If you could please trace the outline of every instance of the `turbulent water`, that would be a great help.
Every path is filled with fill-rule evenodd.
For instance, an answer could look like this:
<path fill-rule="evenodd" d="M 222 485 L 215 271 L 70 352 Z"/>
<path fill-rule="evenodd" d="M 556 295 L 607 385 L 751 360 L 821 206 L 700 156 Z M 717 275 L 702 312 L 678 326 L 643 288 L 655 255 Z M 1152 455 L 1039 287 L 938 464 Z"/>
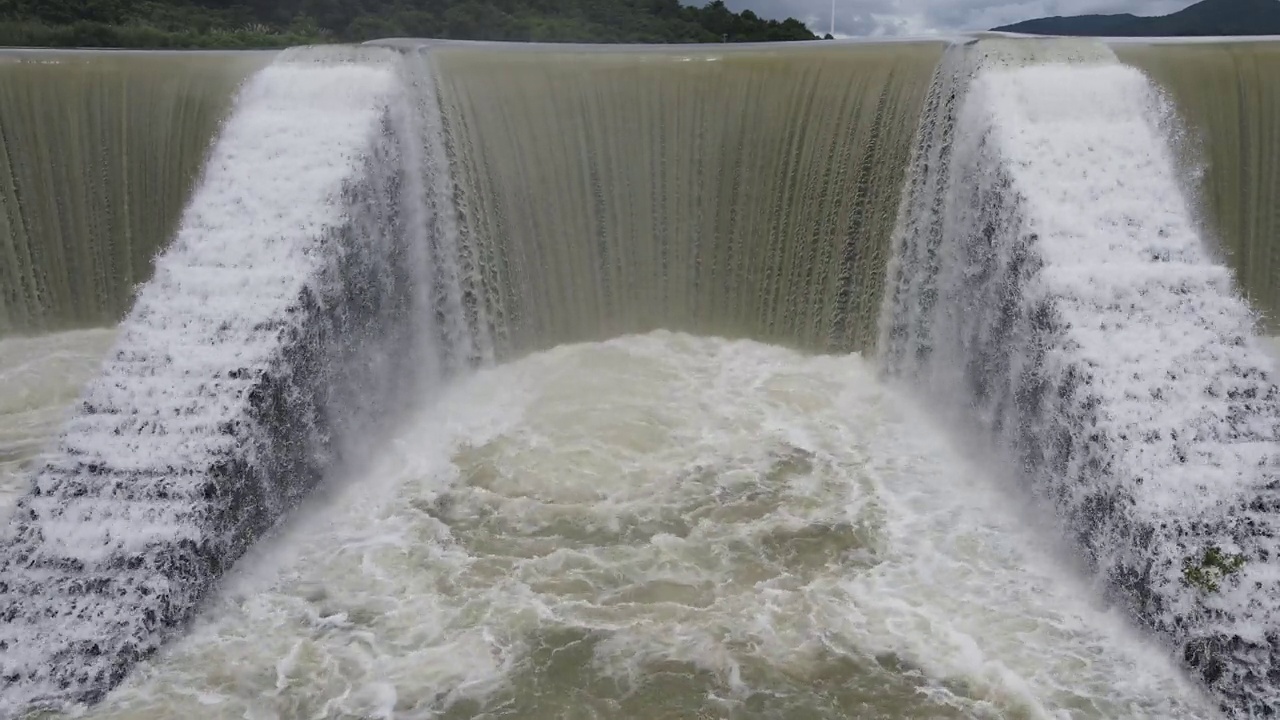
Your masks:
<path fill-rule="evenodd" d="M 67 407 L 80 393 L 82 384 L 98 371 L 103 356 L 115 335 L 112 330 L 99 329 L 34 336 L 0 339 L 0 499 L 6 506 L 12 503 L 16 495 L 27 490 L 28 480 L 24 474 L 24 462 L 37 453 L 67 418 Z"/>
<path fill-rule="evenodd" d="M 1167 658 L 1094 602 L 1094 591 L 1002 479 L 956 450 L 930 420 L 857 356 L 807 356 L 775 347 L 660 332 L 550 350 L 469 377 L 396 431 L 379 461 L 317 499 L 282 535 L 261 545 L 212 602 L 189 636 L 145 665 L 88 717 L 137 718 L 203 717 L 776 718 L 1187 718 L 1212 716 Z M 55 413 L 76 383 L 58 369 L 31 378 L 54 386 L 38 409 Z M 101 337 L 59 336 L 58 345 L 87 358 L 101 349 Z M 9 415 L 3 429 L 35 433 L 28 416 Z"/>
<path fill-rule="evenodd" d="M 111 329 L 0 340 L 0 490 L 17 508 L 0 538 L 0 713 L 32 701 L 103 700 L 89 717 L 1191 718 L 1280 706 L 1260 668 L 1280 669 L 1268 655 L 1280 578 L 1273 577 L 1274 365 L 1254 336 L 1254 317 L 1213 249 L 1184 174 L 1199 160 L 1169 104 L 1141 72 L 1092 42 L 611 51 L 402 43 L 397 47 L 289 52 L 239 93 L 170 247 L 117 335 Z M 150 266 L 149 248 L 183 189 L 170 182 L 147 231 L 130 229 L 147 184 L 90 183 L 64 171 L 71 165 L 22 160 L 0 168 L 0 333 L 113 317 Z M 7 158 L 66 143 L 116 151 L 113 107 L 78 68 L 50 64 L 91 111 L 68 127 L 40 123 L 38 65 L 0 66 L 0 89 L 24 101 L 0 109 Z M 180 77 L 136 107 L 196 107 L 176 123 L 183 158 L 199 148 L 236 74 L 192 96 Z M 1205 544 L 1248 555 L 1231 579 L 1199 568 L 1225 586 L 1200 595 L 1184 572 Z M 1235 213 L 1223 234 L 1261 248 L 1271 208 L 1256 195 L 1214 211 Z M 1218 148 L 1202 194 L 1271 134 L 1248 124 L 1235 150 Z M 136 137 L 102 161 L 132 178 Z M 1249 187 L 1271 187 L 1268 172 L 1247 164 Z M 136 172 L 165 177 L 146 154 Z"/>
<path fill-rule="evenodd" d="M 1199 191 L 1203 232 L 1224 248 L 1242 286 L 1274 332 L 1280 325 L 1280 285 L 1276 241 L 1280 232 L 1280 122 L 1280 83 L 1273 81 L 1280 71 L 1280 43 L 1218 42 L 1177 46 L 1136 44 L 1123 44 L 1114 48 L 1119 58 L 1140 68 L 1177 100 L 1181 116 L 1191 129 L 1177 139 L 1185 177 L 1199 179 L 1192 185 Z"/>
<path fill-rule="evenodd" d="M 931 93 L 916 168 L 899 226 L 882 349 L 888 371 L 925 390 L 939 408 L 953 407 L 1019 469 L 1027 486 L 1056 507 L 1088 560 L 1137 620 L 1168 640 L 1194 671 L 1243 717 L 1267 712 L 1279 702 L 1273 674 L 1280 581 L 1276 574 L 1279 458 L 1275 364 L 1256 339 L 1256 317 L 1198 229 L 1171 143 L 1172 109 L 1142 73 L 1120 64 L 1103 48 L 1067 44 L 1068 64 L 1019 62 L 1020 45 L 952 53 L 942 69 L 955 83 L 939 82 Z M 1198 585 L 1197 572 L 1216 573 L 1214 553 L 1234 558 L 1230 578 Z"/>

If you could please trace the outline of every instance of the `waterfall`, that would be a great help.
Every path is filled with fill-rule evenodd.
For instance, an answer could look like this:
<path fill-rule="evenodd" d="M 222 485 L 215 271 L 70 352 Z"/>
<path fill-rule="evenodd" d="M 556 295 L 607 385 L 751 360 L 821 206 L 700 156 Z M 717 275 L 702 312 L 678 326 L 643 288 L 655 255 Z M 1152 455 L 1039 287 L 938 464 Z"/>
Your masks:
<path fill-rule="evenodd" d="M 1119 63 L 1103 48 L 1012 46 L 982 43 L 953 50 L 943 62 L 928 101 L 894 245 L 880 349 L 886 370 L 979 427 L 1040 495 L 1055 505 L 1089 560 L 1137 620 L 1165 638 L 1233 713 L 1272 713 L 1280 701 L 1273 679 L 1277 669 L 1277 519 L 1277 391 L 1271 380 L 1275 366 L 1256 337 L 1256 318 L 1200 235 L 1167 131 L 1173 109 L 1145 75 Z"/>
<path fill-rule="evenodd" d="M 135 287 L 150 277 L 153 258 L 172 236 L 213 137 L 239 82 L 271 59 L 272 53 L 85 53 L 50 51 L 0 51 L 0 335 L 115 322 L 129 308 Z"/>
<path fill-rule="evenodd" d="M 1186 125 L 1174 140 L 1189 174 L 1197 176 L 1198 219 L 1204 232 L 1220 242 L 1244 292 L 1264 316 L 1270 335 L 1280 333 L 1280 285 L 1277 281 L 1276 241 L 1280 233 L 1280 127 L 1280 85 L 1273 81 L 1280 69 L 1280 43 L 1194 43 L 1183 46 L 1123 44 L 1114 48 L 1120 59 L 1142 69 L 1175 99 Z"/>
<path fill-rule="evenodd" d="M 405 104 L 396 54 L 379 49 L 291 51 L 252 78 L 241 91 L 177 233 L 123 324 L 98 378 L 90 384 L 0 537 L 0 714 L 99 698 L 193 614 L 201 597 L 243 552 L 335 469 L 370 451 L 361 433 L 393 420 L 417 373 L 442 366 L 440 357 L 424 357 L 431 322 L 414 298 L 424 267 L 420 252 L 407 245 L 400 199 L 406 188 L 404 137 L 395 110 Z"/>
<path fill-rule="evenodd" d="M 1184 178 L 1194 144 L 1170 101 L 1193 91 L 1161 69 L 1173 56 L 1134 47 L 1119 52 L 1151 77 L 1093 42 L 983 40 L 947 49 L 942 43 L 621 50 L 408 42 L 389 47 L 305 49 L 235 59 L 192 56 L 168 68 L 125 54 L 105 65 L 0 61 L 0 335 L 113 320 L 129 306 L 112 350 L 43 458 L 0 539 L 0 716 L 100 698 L 195 614 L 221 574 L 329 478 L 378 454 L 379 430 L 465 372 L 553 346 L 661 329 L 751 339 L 818 353 L 877 352 L 885 374 L 924 396 L 926 406 L 959 421 L 1056 511 L 1115 599 L 1172 648 L 1233 714 L 1266 714 L 1280 707 L 1275 514 L 1280 508 L 1276 386 L 1242 287 L 1268 308 L 1274 160 L 1239 166 L 1247 192 L 1235 197 L 1228 164 L 1275 146 L 1275 129 L 1250 119 L 1237 141 L 1214 145 L 1201 189 Z M 1229 128 L 1240 109 L 1217 116 L 1192 103 L 1195 127 Z M 1231 253 L 1214 252 L 1214 216 Z M 209 147 L 228 98 L 232 109 Z"/>
<path fill-rule="evenodd" d="M 637 51 L 453 45 L 427 46 L 439 80 L 445 132 L 461 201 L 460 218 L 474 322 L 484 323 L 499 358 L 575 341 L 662 328 L 733 337 L 750 337 L 813 350 L 852 350 L 872 347 L 891 228 L 917 119 L 942 43 L 905 43 L 870 47 L 803 47 L 777 51 L 701 48 Z"/>
<path fill-rule="evenodd" d="M 458 191 L 454 184 L 432 61 L 426 53 L 406 52 L 400 56 L 400 77 L 408 97 L 396 109 L 396 129 L 403 137 L 406 195 L 401 207 L 406 217 L 407 251 L 415 254 L 413 262 L 422 281 L 415 286 L 415 315 L 435 331 L 415 334 L 423 344 L 417 355 L 429 363 L 416 371 L 427 380 L 426 389 L 442 378 L 493 360 L 492 341 L 484 330 L 489 324 L 475 313 L 478 307 L 474 297 L 475 267 L 468 260 L 458 212 Z"/>

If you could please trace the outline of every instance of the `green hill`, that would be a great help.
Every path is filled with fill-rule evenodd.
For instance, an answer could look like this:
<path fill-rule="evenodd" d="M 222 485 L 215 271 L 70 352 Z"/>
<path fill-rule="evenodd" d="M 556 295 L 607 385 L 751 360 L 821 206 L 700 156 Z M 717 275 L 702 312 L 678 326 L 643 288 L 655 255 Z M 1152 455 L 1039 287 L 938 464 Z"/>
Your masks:
<path fill-rule="evenodd" d="M 1158 17 L 1142 17 L 1128 14 L 1041 18 L 995 28 L 1000 31 L 1045 35 L 1123 37 L 1196 36 L 1280 35 L 1280 0 L 1203 0 L 1181 11 Z"/>
<path fill-rule="evenodd" d="M 749 11 L 732 13 L 721 0 L 713 0 L 702 7 L 685 6 L 678 0 L 0 0 L 0 45 L 56 47 L 273 47 L 320 42 L 356 42 L 385 37 L 423 37 L 457 39 L 554 42 L 646 42 L 650 43 L 811 40 L 817 38 L 798 19 L 766 20 Z"/>

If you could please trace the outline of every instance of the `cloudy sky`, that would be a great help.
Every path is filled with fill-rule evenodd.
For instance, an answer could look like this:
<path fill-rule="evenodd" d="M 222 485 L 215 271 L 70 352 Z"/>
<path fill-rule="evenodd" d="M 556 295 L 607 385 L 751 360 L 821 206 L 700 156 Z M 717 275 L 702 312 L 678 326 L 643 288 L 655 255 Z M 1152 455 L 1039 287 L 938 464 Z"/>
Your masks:
<path fill-rule="evenodd" d="M 1032 18 L 1057 15 L 1132 13 L 1136 15 L 1164 15 L 1192 4 L 1192 0 L 835 0 L 837 36 L 914 35 L 944 33 L 961 30 L 980 30 Z M 825 33 L 830 27 L 831 0 L 726 0 L 726 4 L 736 11 L 751 9 L 761 16 L 774 18 L 795 17 L 804 21 L 816 32 Z"/>

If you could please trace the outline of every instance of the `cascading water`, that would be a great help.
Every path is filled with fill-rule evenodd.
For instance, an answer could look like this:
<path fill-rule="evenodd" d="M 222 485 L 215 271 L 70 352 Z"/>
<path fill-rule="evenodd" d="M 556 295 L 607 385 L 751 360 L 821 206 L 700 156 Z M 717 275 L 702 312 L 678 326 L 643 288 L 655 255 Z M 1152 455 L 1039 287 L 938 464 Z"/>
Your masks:
<path fill-rule="evenodd" d="M 954 450 L 929 417 L 876 379 L 875 366 L 856 355 L 814 356 L 762 344 L 659 332 L 553 349 L 468 375 L 389 432 L 376 463 L 328 489 L 278 537 L 261 542 L 212 598 L 188 634 L 138 669 L 96 708 L 69 716 L 147 720 L 178 717 L 463 718 L 860 718 L 1210 718 L 1214 716 L 1165 655 L 1091 600 L 1093 595 L 1007 487 Z"/>
<path fill-rule="evenodd" d="M 74 401 L 84 383 L 95 375 L 102 358 L 115 336 L 110 329 L 96 329 L 27 337 L 0 339 L 0 482 L 0 506 L 6 507 L 27 489 L 27 480 L 22 472 L 25 460 L 39 453 L 48 438 L 56 434 L 65 417 L 64 408 Z"/>
<path fill-rule="evenodd" d="M 116 322 L 132 302 L 134 289 L 151 275 L 153 258 L 171 237 L 211 143 L 239 82 L 270 61 L 274 53 L 100 53 L 0 50 L 0 335 Z"/>
<path fill-rule="evenodd" d="M 1273 81 L 1280 69 L 1280 43 L 1246 43 L 1225 41 L 1177 46 L 1128 43 L 1115 47 L 1116 54 L 1125 62 L 1141 68 L 1171 94 L 1190 130 L 1179 141 L 1181 154 L 1192 158 L 1187 172 L 1203 176 L 1196 193 L 1202 207 L 1202 227 L 1221 242 L 1242 289 L 1263 316 L 1272 335 L 1280 331 L 1280 284 L 1277 280 L 1276 240 L 1280 233 L 1280 153 L 1280 84 Z"/>
<path fill-rule="evenodd" d="M 201 186 L 183 216 L 180 230 L 125 321 L 98 377 L 90 384 L 0 538 L 0 601 L 5 622 L 0 628 L 0 711 L 97 699 L 194 612 L 197 602 L 235 558 L 314 487 L 321 475 L 367 449 L 352 436 L 394 413 L 396 394 L 408 388 L 406 366 L 419 359 L 407 337 L 414 326 L 415 249 L 405 247 L 399 205 L 404 173 L 391 108 L 402 105 L 394 55 L 385 50 L 292 52 L 254 77 L 240 94 L 235 113 L 210 156 Z"/>
<path fill-rule="evenodd" d="M 1013 458 L 1036 490 L 1056 505 L 1092 564 L 1140 621 L 1167 639 L 1234 715 L 1265 715 L 1280 708 L 1277 570 L 1277 391 L 1271 380 L 1275 364 L 1256 338 L 1255 317 L 1236 292 L 1229 269 L 1215 262 L 1198 233 L 1167 134 L 1172 109 L 1143 74 L 1117 63 L 1104 48 L 1066 47 L 1067 57 L 1018 57 L 1028 45 L 988 46 L 955 50 L 943 65 L 929 101 L 891 267 L 881 350 L 888 371 L 961 410 Z"/>
<path fill-rule="evenodd" d="M 1275 445 L 1271 389 L 1248 309 L 1199 241 L 1168 144 L 1167 106 L 1143 76 L 1093 44 L 983 42 L 951 50 L 929 84 L 943 44 L 598 52 L 442 44 L 291 51 L 246 83 L 170 246 L 58 437 L 40 458 L 30 448 L 65 387 L 9 401 L 9 377 L 42 377 L 25 339 L 1 339 L 0 425 L 19 424 L 7 463 L 31 461 L 33 490 L 16 504 L 0 550 L 0 716 L 102 698 L 97 717 L 676 717 L 1209 718 L 1217 701 L 1240 715 L 1274 706 L 1267 680 L 1271 585 L 1265 485 Z M 1208 703 L 1168 657 L 1095 600 L 1094 590 L 1004 477 L 1032 479 L 1134 614 L 1175 646 L 1218 696 Z M 964 457 L 948 434 L 858 354 L 815 356 L 752 341 L 693 337 L 653 327 L 774 342 L 816 352 L 873 348 L 878 322 L 887 370 L 984 429 L 1012 463 Z M 147 659 L 204 601 L 186 638 Z M 89 335 L 48 337 L 90 355 Z"/>
<path fill-rule="evenodd" d="M 459 205 L 465 206 L 454 183 L 434 68 L 427 53 L 407 52 L 401 58 L 401 78 L 408 90 L 408 101 L 397 110 L 398 130 L 405 134 L 406 195 L 412 199 L 404 204 L 406 230 L 410 235 L 406 243 L 411 252 L 420 253 L 413 265 L 424 269 L 416 299 L 416 317 L 428 317 L 435 331 L 416 334 L 424 344 L 417 357 L 434 365 L 425 372 L 428 388 L 436 380 L 483 363 L 494 362 L 494 346 L 490 331 L 492 325 L 477 297 L 480 283 L 478 264 L 459 220 Z"/>

